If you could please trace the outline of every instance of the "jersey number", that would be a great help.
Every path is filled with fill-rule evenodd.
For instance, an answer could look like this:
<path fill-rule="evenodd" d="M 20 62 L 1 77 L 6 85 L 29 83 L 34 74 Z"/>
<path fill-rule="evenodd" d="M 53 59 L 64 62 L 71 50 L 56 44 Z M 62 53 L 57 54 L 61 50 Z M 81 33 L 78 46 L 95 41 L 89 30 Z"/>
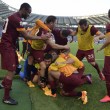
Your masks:
<path fill-rule="evenodd" d="M 94 57 L 94 55 L 92 54 L 90 55 L 88 55 L 88 59 L 93 59 Z"/>
<path fill-rule="evenodd" d="M 4 28 L 2 32 L 5 33 L 6 33 L 7 28 L 9 19 L 7 18 L 5 22 Z"/>

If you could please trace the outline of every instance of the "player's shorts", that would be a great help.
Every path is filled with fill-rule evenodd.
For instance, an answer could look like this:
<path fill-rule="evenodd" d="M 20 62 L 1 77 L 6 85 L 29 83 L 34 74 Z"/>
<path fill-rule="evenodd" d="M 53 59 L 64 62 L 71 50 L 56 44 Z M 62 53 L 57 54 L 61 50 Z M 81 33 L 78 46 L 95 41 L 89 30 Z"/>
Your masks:
<path fill-rule="evenodd" d="M 18 63 L 18 57 L 15 51 L 13 50 L 8 51 L 10 50 L 6 51 L 8 50 L 1 50 L 1 68 L 5 70 L 12 71 L 12 72 L 16 71 L 16 70 Z"/>
<path fill-rule="evenodd" d="M 61 74 L 59 78 L 59 82 L 63 84 L 63 90 L 66 92 L 72 92 L 74 88 L 75 89 L 77 86 L 81 85 L 82 79 L 81 81 L 81 77 L 80 79 L 78 75 L 73 73 L 73 74 L 67 77 L 62 73 Z"/>
<path fill-rule="evenodd" d="M 82 61 L 85 56 L 88 62 L 95 62 L 95 58 L 94 49 L 83 51 L 85 50 L 80 50 L 78 49 L 76 56 L 78 59 Z"/>
<path fill-rule="evenodd" d="M 36 50 L 31 48 L 31 53 L 30 53 L 34 58 L 34 60 L 38 63 L 42 62 L 44 59 L 44 50 Z"/>

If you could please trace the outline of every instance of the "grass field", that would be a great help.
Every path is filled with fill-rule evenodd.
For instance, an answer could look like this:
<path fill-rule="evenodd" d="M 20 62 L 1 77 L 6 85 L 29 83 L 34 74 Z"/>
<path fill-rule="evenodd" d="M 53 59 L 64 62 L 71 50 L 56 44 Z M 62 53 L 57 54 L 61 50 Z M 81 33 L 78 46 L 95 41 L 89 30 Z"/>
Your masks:
<path fill-rule="evenodd" d="M 94 83 L 90 85 L 86 84 L 76 89 L 79 90 L 86 90 L 88 93 L 88 103 L 85 105 L 82 104 L 81 100 L 78 100 L 78 98 L 68 97 L 63 97 L 58 94 L 56 98 L 48 97 L 43 94 L 43 90 L 42 92 L 37 86 L 34 88 L 28 88 L 24 82 L 19 79 L 19 77 L 18 77 L 14 80 L 13 85 L 12 95 L 13 95 L 16 100 L 17 98 L 19 102 L 18 106 L 11 106 L 5 105 L 0 102 L 0 110 L 4 110 L 8 109 L 13 110 L 110 110 L 110 103 L 100 103 L 99 101 L 106 93 L 106 91 L 105 82 L 100 80 L 97 74 L 97 73 L 93 67 L 84 60 L 85 68 L 85 73 L 92 73 L 93 82 Z M 96 60 L 102 70 L 103 67 L 103 62 L 104 64 L 103 58 L 104 60 L 103 51 L 102 51 L 98 53 L 95 52 Z M 77 48 L 77 43 L 71 43 L 71 52 L 74 54 L 76 54 Z M 0 73 L 0 75 L 1 77 L 5 75 L 5 71 L 1 70 Z M 96 51 L 97 48 L 101 46 L 101 44 L 97 45 L 96 43 L 95 45 L 95 51 Z M 0 99 L 1 99 L 3 94 L 3 90 L 0 90 Z"/>

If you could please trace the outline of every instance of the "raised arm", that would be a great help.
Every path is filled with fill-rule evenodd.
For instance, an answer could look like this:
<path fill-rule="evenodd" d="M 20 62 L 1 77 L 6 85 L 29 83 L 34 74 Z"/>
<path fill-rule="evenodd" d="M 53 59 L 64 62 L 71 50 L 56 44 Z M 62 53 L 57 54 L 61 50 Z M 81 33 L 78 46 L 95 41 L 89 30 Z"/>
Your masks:
<path fill-rule="evenodd" d="M 51 33 L 49 34 L 50 33 L 46 34 L 43 34 L 40 36 L 35 35 L 37 36 L 33 36 L 29 34 L 25 31 L 20 31 L 20 32 L 26 40 L 34 40 L 41 39 L 46 40 L 51 37 Z"/>
<path fill-rule="evenodd" d="M 77 33 L 77 31 L 72 31 L 74 30 L 70 29 L 70 36 L 72 36 L 72 38 L 70 42 L 70 43 L 73 42 L 74 37 Z"/>
<path fill-rule="evenodd" d="M 97 52 L 100 51 L 106 47 L 110 44 L 110 35 L 109 35 L 106 40 L 104 44 L 97 50 Z"/>
<path fill-rule="evenodd" d="M 31 30 L 29 35 L 28 32 L 26 30 L 24 31 L 21 30 L 20 32 L 24 37 L 26 40 L 30 39 L 31 40 L 35 40 L 39 39 L 46 40 L 51 36 L 51 31 L 41 20 L 37 19 L 35 24 L 36 24 Z M 39 28 L 41 28 L 47 31 L 48 32 L 50 33 L 44 34 L 40 35 L 42 36 L 37 36 L 36 33 L 39 32 Z"/>
<path fill-rule="evenodd" d="M 96 42 L 105 38 L 105 36 L 102 32 L 98 31 L 95 35 L 94 41 Z"/>

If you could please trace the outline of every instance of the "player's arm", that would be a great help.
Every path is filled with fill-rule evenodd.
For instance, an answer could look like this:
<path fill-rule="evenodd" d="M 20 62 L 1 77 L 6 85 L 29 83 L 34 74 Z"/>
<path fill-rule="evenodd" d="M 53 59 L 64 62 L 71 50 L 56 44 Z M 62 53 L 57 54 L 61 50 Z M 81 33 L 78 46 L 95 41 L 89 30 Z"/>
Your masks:
<path fill-rule="evenodd" d="M 43 39 L 44 40 L 49 39 L 47 38 L 51 36 L 51 34 L 43 34 L 40 36 L 35 35 L 37 36 L 33 36 L 29 34 L 28 33 L 24 27 L 23 25 L 22 27 L 23 23 L 24 22 L 17 21 L 13 24 L 17 31 L 22 34 L 22 38 L 23 37 L 27 40 L 34 40 Z"/>
<path fill-rule="evenodd" d="M 25 31 L 20 31 L 20 32 L 26 40 L 38 40 L 39 39 L 46 40 L 52 35 L 48 33 L 49 34 L 42 34 L 41 36 L 37 36 L 36 34 L 36 36 L 32 36 Z"/>
<path fill-rule="evenodd" d="M 94 39 L 95 43 L 96 42 L 100 40 L 105 38 L 105 35 L 95 27 L 93 25 L 91 28 L 91 35 L 94 36 L 95 36 Z"/>
<path fill-rule="evenodd" d="M 72 29 L 69 29 L 70 33 L 71 36 L 75 36 L 77 33 L 77 31 L 73 31 Z"/>
<path fill-rule="evenodd" d="M 55 64 L 57 65 L 64 64 L 73 64 L 74 62 L 75 61 L 71 58 L 66 59 L 68 60 L 61 62 L 57 62 L 56 60 Z"/>
<path fill-rule="evenodd" d="M 68 64 L 73 64 L 74 62 L 74 60 L 72 58 L 68 58 L 65 63 Z"/>
<path fill-rule="evenodd" d="M 96 42 L 105 38 L 105 36 L 102 32 L 98 31 L 95 35 L 94 42 Z"/>
<path fill-rule="evenodd" d="M 105 38 L 105 36 L 102 32 L 98 31 L 95 35 L 96 35 L 96 37 L 100 40 Z"/>
<path fill-rule="evenodd" d="M 70 43 L 74 41 L 74 37 L 77 33 L 77 31 L 73 31 L 72 29 L 68 29 L 70 30 L 70 36 L 72 36 L 72 39 L 71 39 Z"/>
<path fill-rule="evenodd" d="M 47 40 L 46 39 L 46 43 L 50 45 L 52 48 L 57 49 L 69 49 L 71 48 L 67 45 L 63 45 L 65 46 L 57 44 L 50 38 Z"/>
<path fill-rule="evenodd" d="M 106 40 L 104 44 L 97 50 L 97 52 L 100 51 L 106 47 L 110 44 L 110 35 L 109 35 Z"/>

